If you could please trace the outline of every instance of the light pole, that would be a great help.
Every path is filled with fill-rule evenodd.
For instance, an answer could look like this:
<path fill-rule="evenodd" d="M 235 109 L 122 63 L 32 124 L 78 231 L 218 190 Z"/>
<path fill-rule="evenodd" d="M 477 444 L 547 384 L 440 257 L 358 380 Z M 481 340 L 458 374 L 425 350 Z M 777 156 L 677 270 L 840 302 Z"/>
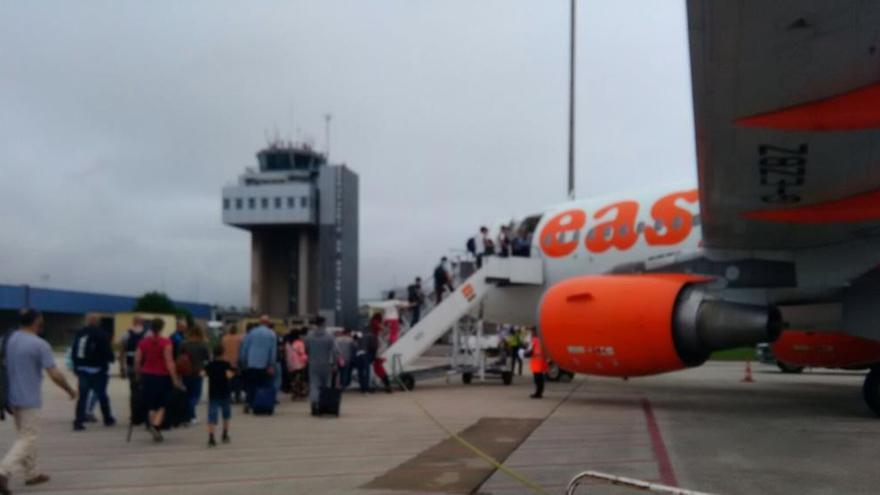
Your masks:
<path fill-rule="evenodd" d="M 570 64 L 569 68 L 570 72 L 569 89 L 569 116 L 568 139 L 568 196 L 570 200 L 575 200 L 575 91 L 575 69 L 576 47 L 576 0 L 570 0 Z"/>

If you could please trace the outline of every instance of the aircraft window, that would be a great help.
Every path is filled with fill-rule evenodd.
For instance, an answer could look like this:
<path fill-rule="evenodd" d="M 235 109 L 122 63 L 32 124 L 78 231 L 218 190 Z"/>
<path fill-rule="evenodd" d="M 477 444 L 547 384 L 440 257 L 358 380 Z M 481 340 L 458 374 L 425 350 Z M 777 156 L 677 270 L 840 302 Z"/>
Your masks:
<path fill-rule="evenodd" d="M 683 224 L 683 220 L 682 218 L 677 216 L 673 220 L 672 225 L 672 229 L 674 230 L 678 230 L 682 228 Z"/>
<path fill-rule="evenodd" d="M 664 228 L 664 223 L 660 220 L 656 220 L 654 226 L 654 230 L 659 232 L 660 231 Z"/>
<path fill-rule="evenodd" d="M 268 198 L 261 198 L 261 206 L 263 209 L 267 209 L 269 205 Z"/>
<path fill-rule="evenodd" d="M 255 209 L 256 203 L 256 202 L 255 198 L 248 198 L 248 208 L 251 209 Z"/>
<path fill-rule="evenodd" d="M 645 223 L 644 222 L 640 222 L 637 224 L 636 231 L 639 234 L 643 233 L 645 227 Z"/>
<path fill-rule="evenodd" d="M 693 216 L 692 220 L 692 224 L 695 228 L 696 227 L 700 226 L 700 223 L 701 219 L 700 214 L 697 214 Z"/>
<path fill-rule="evenodd" d="M 595 228 L 590 228 L 587 234 L 587 239 L 591 240 L 595 238 Z"/>
<path fill-rule="evenodd" d="M 610 239 L 612 235 L 613 230 L 611 226 L 606 226 L 603 231 L 603 238 L 608 239 Z"/>
<path fill-rule="evenodd" d="M 619 230 L 619 234 L 622 236 L 626 236 L 628 233 L 628 226 L 626 225 L 622 225 Z"/>
<path fill-rule="evenodd" d="M 230 201 L 228 198 L 224 198 L 223 201 L 223 208 L 224 210 L 228 210 L 230 207 Z"/>
<path fill-rule="evenodd" d="M 242 209 L 243 205 L 243 200 L 240 198 L 236 198 L 235 201 L 235 206 L 237 210 L 238 210 Z"/>
<path fill-rule="evenodd" d="M 287 207 L 290 208 L 295 208 L 295 197 L 288 197 L 287 200 Z"/>

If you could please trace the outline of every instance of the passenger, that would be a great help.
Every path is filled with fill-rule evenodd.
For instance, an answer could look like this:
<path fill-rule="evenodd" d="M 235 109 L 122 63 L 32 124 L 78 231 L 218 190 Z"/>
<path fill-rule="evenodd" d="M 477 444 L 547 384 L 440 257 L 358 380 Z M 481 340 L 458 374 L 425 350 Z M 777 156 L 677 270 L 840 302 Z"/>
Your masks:
<path fill-rule="evenodd" d="M 203 384 L 203 375 L 205 364 L 211 359 L 210 352 L 205 336 L 204 332 L 198 324 L 188 329 L 185 341 L 179 346 L 179 354 L 189 356 L 190 368 L 189 373 L 181 376 L 187 392 L 187 396 L 190 416 L 190 424 L 197 424 L 196 410 L 202 394 Z"/>
<path fill-rule="evenodd" d="M 277 342 L 275 332 L 269 328 L 270 321 L 267 315 L 263 315 L 258 325 L 253 326 L 242 342 L 240 353 L 240 366 L 243 371 L 245 386 L 246 398 L 245 413 L 250 413 L 256 390 L 261 387 L 270 384 L 276 369 Z"/>
<path fill-rule="evenodd" d="M 443 256 L 433 273 L 434 281 L 434 286 L 436 301 L 438 305 L 442 302 L 443 294 L 448 289 L 451 293 L 453 290 L 451 273 L 449 270 L 447 257 Z"/>
<path fill-rule="evenodd" d="M 78 431 L 86 430 L 84 424 L 86 420 L 88 400 L 92 395 L 100 404 L 104 426 L 114 426 L 116 421 L 112 414 L 107 389 L 109 374 L 109 365 L 114 361 L 114 357 L 111 342 L 106 331 L 99 328 L 100 318 L 96 315 L 89 315 L 86 320 L 86 326 L 77 333 L 72 346 L 73 350 L 72 356 L 74 368 L 78 378 L 79 398 L 77 402 L 73 430 Z"/>
<path fill-rule="evenodd" d="M 395 298 L 395 291 L 390 291 L 388 295 L 388 299 L 380 303 L 374 303 L 373 306 L 382 310 L 384 322 L 389 331 L 389 344 L 394 344 L 398 339 L 400 331 L 400 310 L 410 307 L 409 303 Z"/>
<path fill-rule="evenodd" d="M 521 227 L 513 240 L 512 251 L 513 256 L 528 257 L 530 256 L 531 246 L 531 239 L 525 229 Z"/>
<path fill-rule="evenodd" d="M 416 277 L 414 283 L 408 287 L 408 301 L 410 305 L 411 318 L 409 326 L 412 328 L 416 326 L 421 316 L 421 309 L 425 302 L 425 295 L 421 285 L 422 281 L 420 277 Z"/>
<path fill-rule="evenodd" d="M 301 337 L 303 333 L 296 329 L 291 332 L 290 338 L 285 347 L 285 355 L 287 362 L 288 369 L 291 375 L 290 379 L 291 383 L 291 395 L 293 400 L 306 396 L 306 392 L 307 388 L 305 375 L 308 363 L 308 356 L 306 352 L 305 345 Z"/>
<path fill-rule="evenodd" d="M 185 341 L 188 328 L 188 320 L 184 317 L 178 317 L 176 320 L 176 330 L 169 336 L 173 346 L 174 357 L 178 355 L 180 349 L 180 345 Z"/>
<path fill-rule="evenodd" d="M 325 325 L 325 319 L 321 316 L 316 316 L 315 321 L 316 327 L 311 330 L 305 339 L 306 352 L 309 357 L 309 397 L 311 405 L 311 415 L 318 416 L 318 404 L 321 388 L 331 386 L 331 374 L 337 361 L 338 354 L 334 339 L 328 332 Z"/>
<path fill-rule="evenodd" d="M 207 364 L 205 368 L 209 383 L 208 418 L 208 432 L 209 436 L 208 443 L 209 447 L 216 447 L 215 430 L 218 420 L 218 415 L 222 413 L 223 420 L 222 443 L 230 443 L 229 430 L 231 415 L 231 393 L 230 380 L 236 375 L 229 362 L 222 358 L 225 349 L 221 343 L 214 347 L 214 360 Z"/>
<path fill-rule="evenodd" d="M 499 233 L 497 237 L 497 244 L 496 244 L 498 256 L 503 257 L 509 257 L 511 253 L 511 242 L 509 232 L 509 227 L 506 225 L 502 225 L 499 230 Z"/>
<path fill-rule="evenodd" d="M 475 252 L 477 267 L 478 269 L 482 267 L 483 257 L 489 254 L 487 251 L 492 246 L 492 242 L 489 236 L 489 231 L 487 227 L 481 226 L 478 234 L 476 238 Z"/>
<path fill-rule="evenodd" d="M 276 334 L 276 348 L 280 351 L 276 353 L 275 371 L 273 377 L 273 383 L 276 390 L 276 399 L 275 403 L 276 405 L 280 403 L 277 398 L 277 394 L 280 393 L 284 386 L 286 370 L 286 360 L 284 354 L 281 350 L 283 350 L 285 341 L 285 336 Z"/>
<path fill-rule="evenodd" d="M 336 347 L 339 355 L 338 365 L 339 369 L 340 388 L 345 391 L 351 382 L 355 349 L 355 344 L 352 337 L 352 333 L 350 329 L 343 329 L 335 338 Z"/>
<path fill-rule="evenodd" d="M 531 356 L 530 365 L 534 380 L 535 386 L 535 391 L 530 397 L 536 399 L 542 398 L 544 389 L 545 377 L 548 370 L 548 366 L 541 342 L 534 328 L 533 327 L 531 342 Z"/>
<path fill-rule="evenodd" d="M 120 376 L 124 379 L 128 379 L 130 390 L 134 390 L 136 386 L 136 371 L 134 361 L 137 348 L 140 341 L 145 335 L 144 326 L 144 319 L 140 316 L 134 316 L 132 326 L 120 337 L 119 344 L 118 358 L 120 365 Z"/>
<path fill-rule="evenodd" d="M 355 350 L 354 363 L 357 370 L 359 387 L 362 394 L 367 394 L 370 390 L 370 372 L 372 364 L 372 360 L 371 356 L 375 355 L 375 349 L 378 347 L 376 337 L 369 328 L 364 332 L 359 332 L 355 337 Z"/>
<path fill-rule="evenodd" d="M 382 326 L 381 323 L 381 315 L 375 313 L 370 321 L 370 334 L 372 334 L 373 339 L 370 344 L 371 353 L 368 360 L 372 363 L 372 370 L 381 381 L 383 383 L 385 391 L 388 393 L 392 392 L 389 379 L 384 367 L 384 358 L 379 356 L 384 347 L 381 337 Z"/>
<path fill-rule="evenodd" d="M 44 369 L 53 382 L 67 393 L 71 400 L 77 399 L 77 393 L 68 383 L 64 375 L 56 366 L 52 350 L 48 343 L 38 336 L 43 324 L 42 314 L 32 309 L 23 309 L 19 315 L 20 327 L 6 336 L 4 346 L 7 386 L 7 404 L 14 418 L 14 425 L 16 432 L 16 439 L 0 464 L 0 495 L 11 495 L 9 488 L 9 481 L 14 472 L 20 469 L 24 472 L 25 484 L 30 486 L 44 483 L 50 480 L 49 476 L 37 470 L 37 446 L 39 431 L 39 414 L 42 404 L 42 373 Z"/>
<path fill-rule="evenodd" d="M 241 403 L 242 380 L 241 371 L 239 367 L 240 352 L 242 337 L 239 333 L 236 325 L 230 325 L 226 334 L 222 337 L 221 342 L 224 352 L 220 359 L 227 362 L 233 370 L 234 376 L 230 380 L 230 387 L 233 399 L 235 403 Z"/>
<path fill-rule="evenodd" d="M 173 345 L 170 339 L 160 336 L 164 326 L 164 321 L 160 318 L 154 318 L 150 326 L 150 334 L 141 339 L 137 349 L 135 359 L 136 369 L 139 376 L 139 381 L 142 385 L 143 402 L 149 412 L 147 428 L 152 435 L 155 442 L 161 442 L 163 438 L 160 431 L 165 415 L 166 402 L 172 391 L 172 387 L 183 388 L 181 380 L 177 373 L 173 355 Z"/>

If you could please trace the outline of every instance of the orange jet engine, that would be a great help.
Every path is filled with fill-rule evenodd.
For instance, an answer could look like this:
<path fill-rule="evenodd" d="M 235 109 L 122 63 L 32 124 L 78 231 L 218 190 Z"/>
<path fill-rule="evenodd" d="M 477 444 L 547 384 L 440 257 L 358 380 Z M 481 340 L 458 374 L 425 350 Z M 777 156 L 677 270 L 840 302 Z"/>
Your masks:
<path fill-rule="evenodd" d="M 702 283 L 708 278 L 684 274 L 647 274 L 643 275 L 608 275 L 575 277 L 556 284 L 545 292 L 539 310 L 540 332 L 546 351 L 560 367 L 570 371 L 597 375 L 629 377 L 662 373 L 702 364 L 713 351 L 775 340 L 781 331 L 782 324 L 779 311 L 774 307 L 749 305 L 708 299 Z"/>
<path fill-rule="evenodd" d="M 791 330 L 786 330 L 772 346 L 773 353 L 777 360 L 789 366 L 837 368 L 866 368 L 880 362 L 880 342 L 846 334 L 842 332 L 811 332 Z"/>

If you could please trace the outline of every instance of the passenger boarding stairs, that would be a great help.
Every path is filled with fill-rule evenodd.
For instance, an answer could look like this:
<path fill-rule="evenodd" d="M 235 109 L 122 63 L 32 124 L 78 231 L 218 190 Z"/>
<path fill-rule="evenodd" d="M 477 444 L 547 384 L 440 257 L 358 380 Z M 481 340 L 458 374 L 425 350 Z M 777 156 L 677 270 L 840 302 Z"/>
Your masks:
<path fill-rule="evenodd" d="M 544 280 L 542 258 L 514 257 L 486 257 L 482 267 L 457 286 L 453 292 L 447 296 L 393 344 L 387 348 L 382 355 L 392 366 L 392 374 L 399 376 L 413 369 L 413 364 L 437 341 L 451 330 L 463 318 L 477 310 L 480 304 L 492 290 L 499 286 L 524 285 L 542 285 Z"/>

